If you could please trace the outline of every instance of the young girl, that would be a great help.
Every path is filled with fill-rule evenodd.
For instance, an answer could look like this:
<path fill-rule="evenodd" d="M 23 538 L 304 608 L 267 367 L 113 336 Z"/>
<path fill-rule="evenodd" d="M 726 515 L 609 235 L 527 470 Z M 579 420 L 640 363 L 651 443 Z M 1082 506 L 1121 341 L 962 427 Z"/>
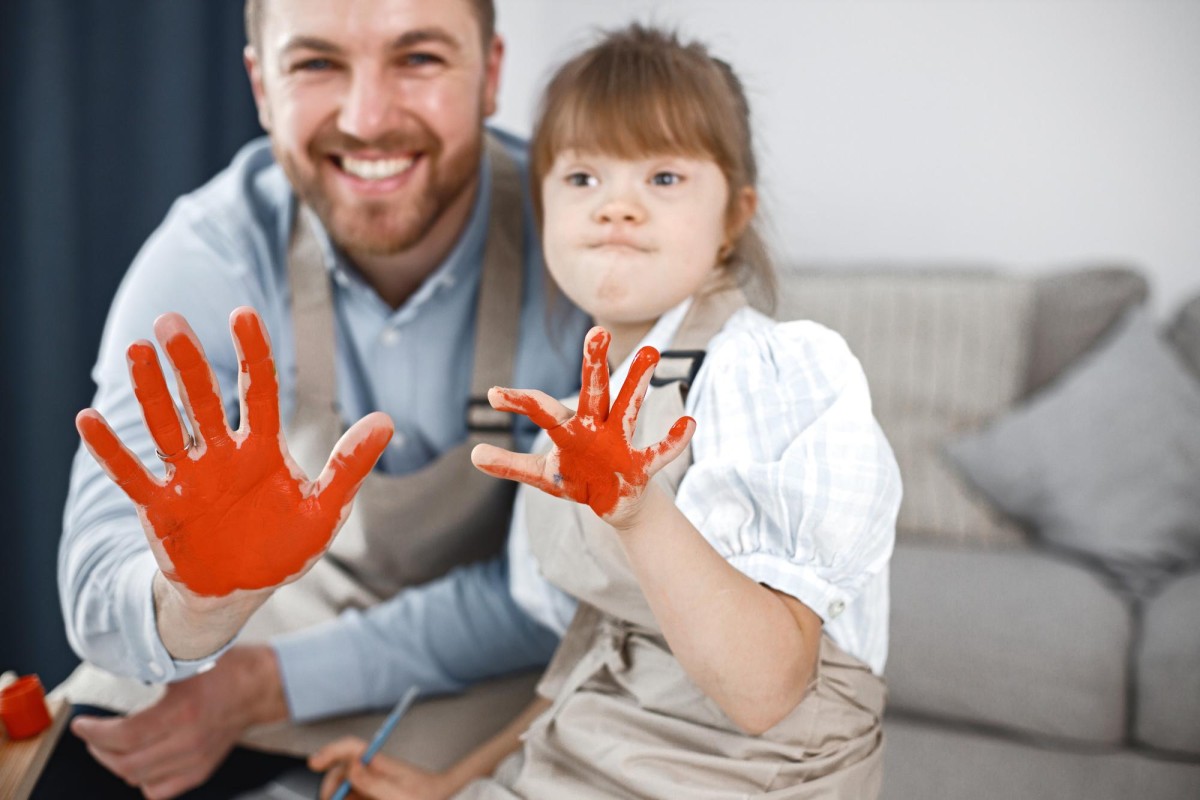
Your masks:
<path fill-rule="evenodd" d="M 564 66 L 548 87 L 532 146 L 532 170 L 548 268 L 563 291 L 598 323 L 585 340 L 581 397 L 563 404 L 535 391 L 492 389 L 493 407 L 526 415 L 549 433 L 543 451 L 523 456 L 481 444 L 472 457 L 484 472 L 524 482 L 510 539 L 510 589 L 526 612 L 565 635 L 532 706 L 505 731 L 445 774 L 432 775 L 380 756 L 363 768 L 361 742 L 338 741 L 313 757 L 313 767 L 328 770 L 323 797 L 347 774 L 360 795 L 385 799 L 452 795 L 468 798 L 734 797 L 870 798 L 879 792 L 888 614 L 887 576 L 901 487 L 893 455 L 873 418 L 863 372 L 839 336 L 809 321 L 777 324 L 747 306 L 738 285 L 744 269 L 770 275 L 751 225 L 757 198 L 747 103 L 729 66 L 669 34 L 636 26 L 614 33 Z M 608 363 L 620 364 L 611 381 L 620 389 L 610 407 Z"/>

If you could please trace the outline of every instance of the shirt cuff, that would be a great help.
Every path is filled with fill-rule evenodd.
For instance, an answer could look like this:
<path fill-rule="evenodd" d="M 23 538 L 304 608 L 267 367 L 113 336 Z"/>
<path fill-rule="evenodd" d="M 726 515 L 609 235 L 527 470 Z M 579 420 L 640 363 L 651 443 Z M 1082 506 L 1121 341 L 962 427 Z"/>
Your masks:
<path fill-rule="evenodd" d="M 811 568 L 799 565 L 781 556 L 760 552 L 726 556 L 728 562 L 755 581 L 792 596 L 803 603 L 827 624 L 840 615 L 853 598 L 849 593 L 813 574 Z"/>
<path fill-rule="evenodd" d="M 163 683 L 180 681 L 210 669 L 216 661 L 233 643 L 228 643 L 217 651 L 200 659 L 190 660 L 173 658 L 163 643 L 158 632 L 153 592 L 153 580 L 159 569 L 152 553 L 147 550 L 138 554 L 128 563 L 118 579 L 116 598 L 124 607 L 119 609 L 117 618 L 134 621 L 131 631 L 136 633 L 128 642 L 136 668 L 136 677 L 148 683 Z"/>
<path fill-rule="evenodd" d="M 334 621 L 271 638 L 270 643 L 276 654 L 285 695 L 292 721 L 305 722 L 368 706 L 365 684 L 357 657 L 358 651 L 353 635 L 344 625 Z"/>

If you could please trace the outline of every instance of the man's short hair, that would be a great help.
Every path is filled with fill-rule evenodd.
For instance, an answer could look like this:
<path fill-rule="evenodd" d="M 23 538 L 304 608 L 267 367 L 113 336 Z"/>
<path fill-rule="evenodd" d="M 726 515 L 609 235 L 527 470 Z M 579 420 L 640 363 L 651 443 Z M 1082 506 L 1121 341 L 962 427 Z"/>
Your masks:
<path fill-rule="evenodd" d="M 249 44 L 261 53 L 261 32 L 265 5 L 267 0 L 246 0 L 244 12 L 246 35 Z M 468 0 L 475 11 L 480 27 L 483 47 L 487 48 L 493 37 L 495 29 L 495 9 L 493 0 Z"/>

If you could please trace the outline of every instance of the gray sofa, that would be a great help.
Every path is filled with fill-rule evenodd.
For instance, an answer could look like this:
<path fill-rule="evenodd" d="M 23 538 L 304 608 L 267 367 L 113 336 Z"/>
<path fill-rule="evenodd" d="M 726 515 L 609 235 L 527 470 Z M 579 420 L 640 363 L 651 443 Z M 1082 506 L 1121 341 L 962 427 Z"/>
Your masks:
<path fill-rule="evenodd" d="M 777 317 L 814 319 L 842 332 L 865 366 L 876 411 L 901 464 L 906 490 L 891 573 L 892 609 L 884 798 L 888 800 L 1087 798 L 1200 798 L 1200 504 L 1200 297 L 1186 306 L 1158 340 L 1114 356 L 1149 293 L 1145 279 L 1132 269 L 1088 265 L 1031 278 L 985 267 L 882 265 L 875 267 L 800 269 L 785 273 Z M 1127 379 L 1121 391 L 1106 391 L 1102 382 L 1150 364 L 1166 377 Z"/>

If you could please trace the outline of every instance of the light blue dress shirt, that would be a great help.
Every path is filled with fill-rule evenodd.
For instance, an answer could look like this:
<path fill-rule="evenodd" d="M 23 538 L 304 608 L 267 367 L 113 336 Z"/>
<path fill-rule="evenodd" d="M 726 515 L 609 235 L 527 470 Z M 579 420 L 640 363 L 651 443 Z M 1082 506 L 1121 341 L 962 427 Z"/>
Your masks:
<path fill-rule="evenodd" d="M 167 311 L 180 311 L 194 328 L 212 364 L 232 427 L 237 427 L 237 364 L 228 329 L 229 312 L 242 304 L 257 308 L 271 336 L 279 377 L 284 420 L 293 412 L 295 367 L 286 256 L 295 199 L 264 138 L 244 146 L 227 168 L 202 188 L 179 199 L 140 252 L 118 290 L 107 321 L 93 375 L 97 390 L 93 403 L 127 445 L 153 470 L 162 471 L 127 375 L 125 349 L 136 339 L 151 338 L 154 318 Z M 376 468 L 393 475 L 414 471 L 466 439 L 463 411 L 470 389 L 476 296 L 490 204 L 490 174 L 485 162 L 469 225 L 446 260 L 402 307 L 392 310 L 324 240 L 331 264 L 336 325 L 337 394 L 344 420 L 352 421 L 373 410 L 386 411 L 396 423 L 396 436 Z M 494 598 L 507 598 L 507 564 L 502 560 L 457 570 L 440 596 L 434 589 L 408 600 L 405 592 L 383 607 L 277 643 L 290 704 L 300 719 L 369 704 L 379 697 L 381 669 L 403 688 L 416 681 L 428 691 L 452 691 L 480 676 L 545 663 L 557 639 L 509 601 L 497 605 Z M 81 446 L 73 463 L 58 564 L 59 589 L 69 641 L 80 656 L 112 672 L 156 683 L 187 678 L 213 660 L 173 661 L 157 635 L 151 588 L 156 567 L 132 503 Z M 565 396 L 578 386 L 580 347 L 587 320 L 561 296 L 547 302 L 544 270 L 526 191 L 525 224 L 525 284 L 514 384 Z M 509 632 L 486 648 L 470 637 L 471 624 Z M 501 134 L 501 139 L 525 175 L 527 158 L 523 142 Z M 517 446 L 528 449 L 536 430 L 526 423 L 517 426 Z M 438 624 L 442 614 L 472 620 L 466 628 Z"/>

